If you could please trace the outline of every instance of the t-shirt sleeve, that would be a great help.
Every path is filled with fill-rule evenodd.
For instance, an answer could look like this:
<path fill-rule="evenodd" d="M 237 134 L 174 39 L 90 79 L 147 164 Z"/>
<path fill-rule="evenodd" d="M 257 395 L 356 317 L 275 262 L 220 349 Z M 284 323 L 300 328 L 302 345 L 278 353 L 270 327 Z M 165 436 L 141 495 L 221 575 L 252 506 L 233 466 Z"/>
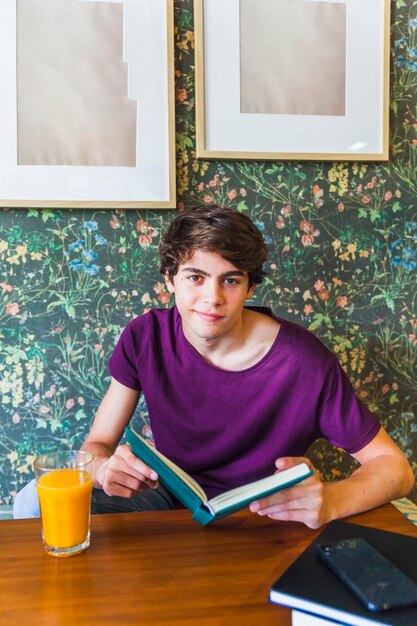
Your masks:
<path fill-rule="evenodd" d="M 125 386 L 137 391 L 141 391 L 141 386 L 138 373 L 137 363 L 141 356 L 140 347 L 140 339 L 131 322 L 123 331 L 109 361 L 109 370 L 112 377 Z"/>
<path fill-rule="evenodd" d="M 324 437 L 337 447 L 342 448 L 351 454 L 357 452 L 367 445 L 379 432 L 381 425 L 378 419 L 355 394 L 352 384 L 335 357 L 326 377 L 321 395 L 320 418 L 320 427 Z"/>

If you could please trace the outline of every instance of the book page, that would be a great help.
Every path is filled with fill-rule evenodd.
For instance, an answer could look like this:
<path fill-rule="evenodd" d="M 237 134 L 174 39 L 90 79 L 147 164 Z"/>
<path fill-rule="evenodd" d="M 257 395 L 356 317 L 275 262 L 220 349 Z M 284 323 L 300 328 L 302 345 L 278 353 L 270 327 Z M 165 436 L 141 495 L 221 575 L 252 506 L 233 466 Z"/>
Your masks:
<path fill-rule="evenodd" d="M 288 485 L 294 481 L 307 476 L 310 472 L 309 468 L 304 462 L 296 466 L 269 476 L 265 478 L 228 491 L 215 497 L 208 501 L 207 505 L 216 513 L 217 513 L 233 505 L 251 498 L 255 499 L 261 496 L 270 490 Z"/>

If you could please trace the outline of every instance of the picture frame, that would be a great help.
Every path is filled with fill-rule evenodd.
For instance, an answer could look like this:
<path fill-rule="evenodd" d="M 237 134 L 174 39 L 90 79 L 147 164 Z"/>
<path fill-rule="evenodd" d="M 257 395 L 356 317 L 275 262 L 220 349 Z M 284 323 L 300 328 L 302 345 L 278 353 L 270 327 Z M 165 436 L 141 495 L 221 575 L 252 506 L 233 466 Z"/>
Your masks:
<path fill-rule="evenodd" d="M 390 0 L 294 0 L 262 0 L 256 13 L 256 0 L 194 0 L 196 61 L 196 111 L 197 157 L 203 159 L 353 161 L 383 161 L 389 158 L 389 110 Z M 336 72 L 329 78 L 328 71 L 335 64 L 326 62 L 337 55 Z M 331 35 L 333 22 L 337 25 L 343 37 Z M 316 75 L 316 82 L 306 90 L 311 75 Z M 285 43 L 276 48 L 281 38 Z M 311 95 L 317 96 L 313 103 Z"/>
<path fill-rule="evenodd" d="M 174 19 L 173 0 L 57 0 L 53 3 L 37 4 L 37 0 L 3 0 L 0 4 L 0 88 L 2 95 L 0 114 L 0 207 L 162 209 L 176 207 L 175 161 Z M 86 47 L 87 64 L 82 62 L 76 70 L 88 67 L 79 83 L 69 83 L 62 116 L 60 107 L 56 116 L 50 114 L 50 102 L 56 98 L 61 105 L 61 67 L 47 48 L 41 53 L 29 42 L 40 32 L 46 32 L 57 42 L 66 64 L 61 64 L 67 81 L 67 63 Z M 73 115 L 74 124 L 64 128 L 73 108 L 84 97 L 81 108 L 89 115 Z M 72 24 L 81 24 L 84 39 L 73 39 L 78 30 Z M 37 84 L 47 95 L 39 106 Z M 44 56 L 33 65 L 34 49 Z M 51 81 L 42 80 L 45 75 L 56 77 Z M 90 85 L 95 81 L 100 88 L 95 91 Z M 100 19 L 89 11 L 100 11 Z M 31 84 L 34 75 L 40 80 Z M 96 96 L 92 107 L 91 93 Z M 77 129 L 78 120 L 85 124 Z M 94 47 L 92 41 L 103 43 Z"/>

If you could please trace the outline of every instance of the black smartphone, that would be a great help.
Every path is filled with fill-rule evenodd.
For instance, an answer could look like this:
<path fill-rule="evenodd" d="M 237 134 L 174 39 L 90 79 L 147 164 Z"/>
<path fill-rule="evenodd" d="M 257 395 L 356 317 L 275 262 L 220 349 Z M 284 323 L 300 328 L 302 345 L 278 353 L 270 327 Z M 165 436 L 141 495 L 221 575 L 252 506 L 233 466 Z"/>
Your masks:
<path fill-rule="evenodd" d="M 417 603 L 417 584 L 366 541 L 360 538 L 355 538 L 317 545 L 316 551 L 319 556 L 328 566 L 350 589 L 365 605 L 370 611 L 376 611 L 406 606 Z M 415 555 L 410 555 L 410 558 L 415 558 Z"/>

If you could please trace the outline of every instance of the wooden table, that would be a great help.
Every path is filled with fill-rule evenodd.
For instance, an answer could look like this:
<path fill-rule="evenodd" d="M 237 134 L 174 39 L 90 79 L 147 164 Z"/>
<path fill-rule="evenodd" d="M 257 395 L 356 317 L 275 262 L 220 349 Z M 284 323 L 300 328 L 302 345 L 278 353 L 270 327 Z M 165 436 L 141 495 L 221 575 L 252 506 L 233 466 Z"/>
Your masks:
<path fill-rule="evenodd" d="M 39 519 L 0 521 L 0 624 L 10 626 L 76 626 L 113 624 L 227 626 L 259 626 L 266 625 L 289 626 L 291 622 L 290 610 L 268 602 L 269 587 L 318 533 L 300 524 L 274 522 L 246 511 L 220 521 L 208 527 L 202 527 L 192 520 L 189 511 L 159 512 L 98 515 L 92 517 L 92 539 L 90 548 L 84 554 L 64 559 L 53 558 L 44 552 L 41 544 Z M 352 517 L 347 521 L 389 530 L 417 537 L 417 528 L 390 504 L 368 513 Z"/>

